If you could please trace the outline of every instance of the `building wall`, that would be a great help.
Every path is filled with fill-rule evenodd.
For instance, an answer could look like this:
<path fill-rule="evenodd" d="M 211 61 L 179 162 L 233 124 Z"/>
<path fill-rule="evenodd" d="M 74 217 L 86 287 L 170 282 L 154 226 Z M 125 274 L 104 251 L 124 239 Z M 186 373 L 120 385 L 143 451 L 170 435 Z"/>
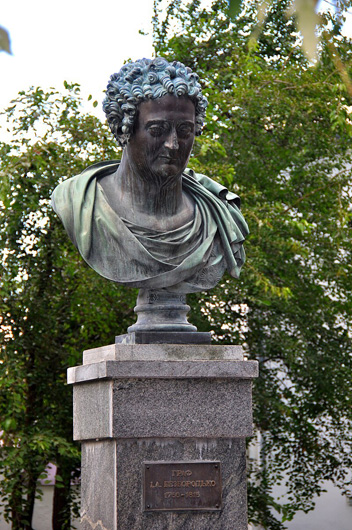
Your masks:
<path fill-rule="evenodd" d="M 293 520 L 286 523 L 287 529 L 292 530 L 352 530 L 352 505 L 347 497 L 342 495 L 340 490 L 331 483 L 326 481 L 323 488 L 328 491 L 316 499 L 315 509 L 307 514 L 301 512 L 297 513 Z"/>
<path fill-rule="evenodd" d="M 33 517 L 32 524 L 34 530 L 50 530 L 52 527 L 52 509 L 54 486 L 52 485 L 42 485 L 41 488 L 43 492 L 43 496 L 42 500 L 36 500 L 34 509 L 34 513 Z M 12 525 L 7 525 L 0 513 L 0 530 L 10 530 Z M 74 528 L 78 528 L 77 522 Z"/>
<path fill-rule="evenodd" d="M 50 530 L 52 527 L 51 517 L 52 515 L 52 506 L 54 486 L 42 486 L 43 493 L 43 497 L 41 501 L 36 500 L 35 504 L 34 515 L 32 523 L 34 530 Z M 11 526 L 4 522 L 3 518 L 0 515 L 0 530 L 10 530 Z"/>

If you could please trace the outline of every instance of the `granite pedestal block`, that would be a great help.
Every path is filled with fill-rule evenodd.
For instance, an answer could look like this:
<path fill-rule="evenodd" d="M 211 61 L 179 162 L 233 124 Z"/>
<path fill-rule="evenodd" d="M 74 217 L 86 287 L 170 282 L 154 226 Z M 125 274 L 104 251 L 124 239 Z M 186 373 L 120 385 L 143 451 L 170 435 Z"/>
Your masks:
<path fill-rule="evenodd" d="M 68 370 L 68 382 L 74 385 L 74 439 L 82 441 L 82 530 L 149 530 L 179 529 L 200 530 L 247 530 L 246 469 L 245 438 L 252 434 L 251 384 L 258 371 L 257 362 L 243 360 L 242 348 L 235 346 L 136 344 L 116 344 L 84 352 L 83 365 Z M 145 490 L 144 471 L 146 462 L 164 463 L 217 462 L 221 469 L 221 502 L 209 509 L 169 509 L 167 502 L 154 511 L 147 511 L 144 496 Z M 185 490 L 177 488 L 165 496 Z"/>

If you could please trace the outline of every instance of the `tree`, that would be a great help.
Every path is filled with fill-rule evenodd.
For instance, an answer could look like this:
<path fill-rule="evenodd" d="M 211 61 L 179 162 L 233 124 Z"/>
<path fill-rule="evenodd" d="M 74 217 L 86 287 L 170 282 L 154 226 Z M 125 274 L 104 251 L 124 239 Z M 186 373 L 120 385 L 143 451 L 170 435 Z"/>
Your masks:
<path fill-rule="evenodd" d="M 286 15 L 287 19 L 293 17 L 297 31 L 299 31 L 302 37 L 302 49 L 308 58 L 313 61 L 317 59 L 319 52 L 319 45 L 321 36 L 317 30 L 320 22 L 320 18 L 318 10 L 326 6 L 324 1 L 318 0 L 293 0 L 289 3 L 285 2 L 286 6 Z M 256 38 L 260 33 L 263 25 L 266 19 L 267 14 L 272 14 L 272 8 L 275 3 L 275 0 L 262 0 L 252 3 L 256 10 L 257 25 L 253 30 L 253 38 Z M 345 21 L 346 13 L 351 4 L 350 0 L 329 0 L 328 5 L 335 10 L 334 22 L 340 25 Z M 229 15 L 233 20 L 237 17 L 243 8 L 244 0 L 228 0 L 229 8 Z M 351 86 L 351 82 L 347 84 Z"/>
<path fill-rule="evenodd" d="M 1 293 L 0 350 L 0 429 L 2 441 L 0 456 L 0 474 L 4 476 L 0 486 L 0 494 L 6 520 L 11 521 L 14 529 L 30 529 L 35 497 L 42 495 L 36 483 L 50 461 L 58 465 L 54 499 L 53 529 L 70 528 L 70 510 L 74 493 L 71 488 L 71 480 L 79 471 L 79 448 L 72 441 L 72 394 L 66 382 L 66 367 L 81 363 L 81 350 L 114 342 L 114 336 L 125 330 L 132 317 L 135 294 L 100 278 L 82 260 L 68 238 L 60 221 L 50 207 L 50 195 L 60 179 L 76 174 L 95 161 L 115 158 L 114 144 L 106 128 L 95 118 L 81 111 L 78 85 L 67 85 L 63 96 L 53 90 L 46 93 L 38 88 L 19 95 L 7 112 L 13 140 L 0 143 L 1 166 L 0 211 Z"/>
<path fill-rule="evenodd" d="M 248 261 L 239 282 L 226 277 L 220 286 L 207 294 L 197 294 L 202 312 L 193 311 L 192 319 L 199 329 L 213 329 L 218 343 L 245 343 L 249 356 L 260 359 L 261 375 L 254 389 L 255 423 L 262 437 L 260 467 L 253 462 L 250 487 L 250 518 L 270 529 L 279 528 L 299 509 L 311 509 L 313 494 L 321 491 L 321 480 L 331 479 L 342 486 L 351 463 L 350 405 L 351 349 L 351 246 L 350 111 L 351 100 L 332 58 L 335 50 L 349 72 L 351 65 L 351 43 L 340 36 L 340 25 L 330 17 L 332 31 L 327 31 L 320 64 L 312 68 L 302 54 L 292 20 L 286 21 L 286 2 L 274 1 L 257 43 L 250 42 L 256 5 L 251 2 L 235 23 L 228 22 L 226 1 L 216 0 L 211 11 L 202 9 L 198 0 L 188 6 L 177 0 L 169 4 L 165 21 L 155 16 L 155 41 L 158 54 L 179 59 L 196 70 L 205 81 L 205 90 L 209 98 L 209 120 L 204 136 L 198 139 L 190 166 L 226 184 L 242 197 L 244 213 L 250 223 L 251 235 L 246 245 Z M 51 460 L 58 465 L 59 475 L 55 491 L 55 528 L 69 528 L 70 481 L 79 464 L 77 447 L 72 442 L 71 392 L 65 385 L 66 367 L 79 363 L 82 349 L 109 343 L 129 325 L 136 294 L 101 279 L 82 262 L 49 205 L 49 196 L 61 177 L 74 175 L 93 162 L 117 157 L 107 129 L 95 118 L 80 111 L 78 85 L 66 86 L 65 95 L 36 89 L 20 95 L 8 112 L 15 135 L 13 141 L 1 143 L 0 246 L 2 256 L 0 382 L 0 426 L 3 442 L 0 455 L 1 493 L 7 519 L 12 520 L 14 528 L 30 528 L 37 479 Z M 281 506 L 273 496 L 273 485 L 283 479 L 283 469 L 287 472 L 289 502 Z M 274 510 L 282 514 L 280 522 Z"/>
<path fill-rule="evenodd" d="M 200 1 L 186 2 L 170 1 L 164 19 L 155 1 L 154 33 L 156 53 L 183 62 L 199 74 L 209 101 L 208 121 L 204 135 L 197 140 L 191 167 L 218 180 L 240 195 L 251 233 L 246 248 L 248 259 L 239 282 L 226 277 L 219 287 L 207 294 L 196 295 L 208 321 L 204 328 L 212 329 L 220 343 L 245 343 L 249 356 L 259 360 L 261 375 L 254 387 L 254 414 L 256 427 L 261 436 L 260 463 L 252 462 L 250 473 L 250 520 L 269 529 L 279 529 L 299 510 L 313 509 L 313 495 L 321 493 L 323 480 L 331 480 L 346 492 L 351 485 L 347 477 L 351 466 L 351 442 L 352 304 L 351 299 L 352 279 L 351 148 L 351 96 L 342 82 L 333 55 L 337 54 L 350 73 L 352 43 L 341 35 L 341 24 L 331 15 L 326 15 L 320 63 L 312 67 L 302 53 L 292 19 L 286 17 L 288 2 L 273 1 L 257 43 L 250 40 L 254 26 L 256 3 L 251 1 L 234 23 L 227 18 L 227 1 L 214 1 L 211 9 L 203 9 Z M 281 482 L 287 483 L 287 502 L 281 505 L 273 494 L 273 486 Z M 195 315 L 198 327 L 201 320 Z"/>

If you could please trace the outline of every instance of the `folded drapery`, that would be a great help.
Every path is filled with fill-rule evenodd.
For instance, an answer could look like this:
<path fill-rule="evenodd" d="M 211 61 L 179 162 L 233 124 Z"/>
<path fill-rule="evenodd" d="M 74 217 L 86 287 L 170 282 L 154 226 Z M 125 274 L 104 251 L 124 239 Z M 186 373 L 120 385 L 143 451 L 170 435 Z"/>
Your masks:
<path fill-rule="evenodd" d="M 195 207 L 194 219 L 183 226 L 172 231 L 162 232 L 138 226 L 119 216 L 111 207 L 99 182 L 102 177 L 107 178 L 115 173 L 119 164 L 118 160 L 96 164 L 86 169 L 82 173 L 63 182 L 55 189 L 52 198 L 53 208 L 60 217 L 69 236 L 78 249 L 83 258 L 94 270 L 104 277 L 127 286 L 148 289 L 163 289 L 185 293 L 201 291 L 214 287 L 220 280 L 226 269 L 234 277 L 238 277 L 245 258 L 243 242 L 248 233 L 248 227 L 239 209 L 240 203 L 239 197 L 208 177 L 186 169 L 182 176 L 183 189 L 193 199 Z"/>

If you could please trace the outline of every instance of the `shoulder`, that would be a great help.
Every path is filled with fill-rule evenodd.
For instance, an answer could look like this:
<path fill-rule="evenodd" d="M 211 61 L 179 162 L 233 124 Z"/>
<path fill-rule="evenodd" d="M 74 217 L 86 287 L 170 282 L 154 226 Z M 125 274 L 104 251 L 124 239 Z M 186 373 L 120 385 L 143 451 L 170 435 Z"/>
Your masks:
<path fill-rule="evenodd" d="M 74 225 L 80 220 L 80 212 L 94 203 L 96 184 L 98 179 L 110 173 L 112 173 L 118 168 L 119 161 L 115 161 L 101 162 L 90 166 L 76 176 L 69 178 L 60 183 L 54 190 L 51 197 L 51 203 L 52 207 L 63 223 L 72 240 L 74 241 Z"/>
<path fill-rule="evenodd" d="M 119 161 L 112 160 L 114 161 L 100 162 L 88 167 L 79 174 L 73 177 L 67 179 L 60 183 L 54 190 L 51 199 L 52 205 L 55 211 L 60 215 L 60 212 L 56 210 L 64 205 L 67 201 L 71 201 L 76 198 L 84 196 L 88 186 L 95 183 L 96 180 L 106 175 L 115 172 L 119 164 Z"/>
<path fill-rule="evenodd" d="M 234 193 L 230 191 L 224 186 L 212 179 L 203 174 L 197 173 L 191 169 L 187 168 L 184 172 L 184 177 L 191 180 L 204 187 L 208 191 L 223 201 L 227 201 L 235 204 L 239 209 L 240 205 L 240 200 L 239 196 Z"/>

